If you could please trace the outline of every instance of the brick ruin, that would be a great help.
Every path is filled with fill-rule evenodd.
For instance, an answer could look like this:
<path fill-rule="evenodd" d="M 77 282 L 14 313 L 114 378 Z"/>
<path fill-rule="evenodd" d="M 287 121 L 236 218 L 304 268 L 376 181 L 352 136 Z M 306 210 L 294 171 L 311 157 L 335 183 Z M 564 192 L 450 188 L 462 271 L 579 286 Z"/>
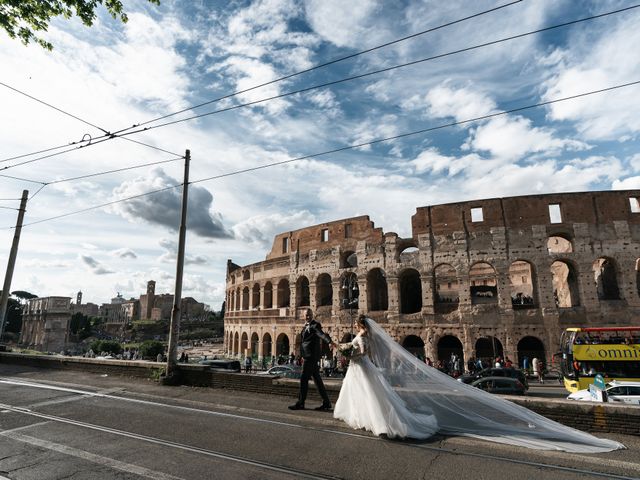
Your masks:
<path fill-rule="evenodd" d="M 535 195 L 478 200 L 417 208 L 412 218 L 412 236 L 407 239 L 375 227 L 367 215 L 325 223 L 277 235 L 265 261 L 241 267 L 228 260 L 226 283 L 225 350 L 231 356 L 253 355 L 259 358 L 297 353 L 304 312 L 310 307 L 325 330 L 337 341 L 347 341 L 352 333 L 352 319 L 362 312 L 379 322 L 397 341 L 414 354 L 436 360 L 448 360 L 453 352 L 466 360 L 478 357 L 489 361 L 499 355 L 520 363 L 525 356 L 543 358 L 549 363 L 559 348 L 560 331 L 571 326 L 625 326 L 640 325 L 640 190 Z"/>

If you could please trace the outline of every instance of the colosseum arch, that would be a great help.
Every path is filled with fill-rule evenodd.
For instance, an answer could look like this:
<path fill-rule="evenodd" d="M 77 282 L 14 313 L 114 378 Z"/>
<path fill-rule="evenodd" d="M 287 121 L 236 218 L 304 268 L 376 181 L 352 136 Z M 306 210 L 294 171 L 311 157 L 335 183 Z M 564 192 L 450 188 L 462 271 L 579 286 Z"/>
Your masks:
<path fill-rule="evenodd" d="M 517 343 L 517 356 L 518 354 L 517 362 L 520 367 L 524 368 L 524 358 L 528 357 L 528 366 L 531 367 L 531 361 L 535 358 L 543 360 L 546 358 L 544 344 L 539 338 L 532 336 L 525 336 Z"/>
<path fill-rule="evenodd" d="M 464 371 L 464 364 L 463 346 L 460 340 L 455 335 L 444 335 L 438 340 L 437 347 L 437 359 L 442 362 L 445 367 L 447 372 L 453 372 L 454 368 L 451 364 L 452 356 L 453 354 L 460 362 L 458 369 L 459 372 Z"/>
<path fill-rule="evenodd" d="M 289 281 L 286 279 L 281 279 L 278 284 L 277 289 L 277 305 L 279 308 L 290 307 L 290 290 Z"/>
<path fill-rule="evenodd" d="M 456 271 L 453 266 L 446 264 L 439 264 L 434 270 L 434 281 L 435 287 L 434 306 L 437 313 L 448 313 L 457 309 L 459 304 L 459 284 Z"/>
<path fill-rule="evenodd" d="M 504 357 L 504 351 L 502 343 L 495 336 L 489 336 L 485 337 L 477 338 L 475 345 L 476 358 L 481 360 L 484 366 L 493 367 L 497 357 Z"/>
<path fill-rule="evenodd" d="M 388 310 L 388 289 L 385 272 L 379 268 L 374 268 L 368 272 L 367 277 L 367 297 L 368 295 L 367 308 L 370 311 L 384 311 Z"/>
<path fill-rule="evenodd" d="M 538 302 L 536 291 L 535 271 L 533 265 L 527 261 L 521 260 L 517 260 L 512 262 L 509 268 L 510 290 L 511 301 L 513 309 L 519 309 L 536 308 Z"/>
<path fill-rule="evenodd" d="M 241 336 L 239 353 L 244 356 L 246 351 L 247 350 L 249 346 L 248 341 L 248 336 L 246 332 L 243 332 Z"/>
<path fill-rule="evenodd" d="M 296 307 L 310 306 L 310 292 L 309 281 L 306 276 L 300 276 L 296 282 Z"/>
<path fill-rule="evenodd" d="M 566 234 L 554 234 L 556 235 L 549 236 L 547 240 L 547 249 L 549 254 L 558 253 L 562 254 L 573 252 L 573 245 L 572 240 L 570 236 Z"/>
<path fill-rule="evenodd" d="M 347 250 L 341 254 L 340 259 L 340 268 L 353 268 L 357 267 L 358 263 L 357 254 L 353 251 Z"/>
<path fill-rule="evenodd" d="M 497 277 L 496 272 L 493 266 L 486 262 L 478 262 L 473 264 L 469 272 L 470 294 L 472 304 L 494 304 L 498 302 L 497 293 Z"/>
<path fill-rule="evenodd" d="M 256 282 L 253 286 L 252 291 L 252 295 L 251 308 L 256 309 L 260 307 L 260 285 Z"/>
<path fill-rule="evenodd" d="M 258 334 L 254 332 L 251 336 L 250 345 L 251 354 L 252 356 L 256 356 L 258 354 L 259 350 L 259 338 Z"/>
<path fill-rule="evenodd" d="M 285 333 L 281 333 L 277 338 L 276 343 L 276 355 L 289 355 L 290 351 L 290 344 L 289 337 Z"/>
<path fill-rule="evenodd" d="M 235 310 L 237 311 L 241 309 L 241 291 L 239 286 L 236 290 L 235 301 Z"/>
<path fill-rule="evenodd" d="M 242 310 L 249 310 L 249 298 L 250 296 L 249 291 L 249 287 L 245 286 L 242 291 Z"/>
<path fill-rule="evenodd" d="M 235 291 L 231 290 L 229 293 L 229 300 L 227 304 L 228 305 L 227 309 L 231 311 L 234 311 L 235 309 Z"/>
<path fill-rule="evenodd" d="M 420 312 L 422 308 L 422 288 L 420 274 L 417 270 L 409 268 L 402 271 L 399 276 L 400 309 L 400 313 L 404 313 L 406 314 Z"/>
<path fill-rule="evenodd" d="M 402 242 L 397 249 L 396 261 L 403 264 L 410 264 L 417 259 L 418 254 L 419 250 L 414 242 Z"/>
<path fill-rule="evenodd" d="M 263 335 L 262 342 L 262 346 L 263 356 L 268 357 L 272 356 L 272 338 L 270 333 L 266 333 Z"/>
<path fill-rule="evenodd" d="M 413 355 L 423 360 L 425 357 L 425 345 L 423 339 L 416 335 L 407 335 L 403 340 L 401 344 L 408 351 Z"/>
<path fill-rule="evenodd" d="M 234 356 L 237 356 L 239 351 L 239 336 L 238 332 L 236 332 L 234 333 L 233 342 L 233 347 L 232 352 Z"/>
<path fill-rule="evenodd" d="M 600 257 L 593 264 L 594 279 L 599 300 L 616 300 L 620 299 L 620 290 L 619 290 L 617 274 L 618 269 L 614 260 L 606 257 Z"/>
<path fill-rule="evenodd" d="M 250 280 L 250 271 L 248 270 L 244 270 L 242 274 L 243 279 L 244 281 L 249 280 Z"/>
<path fill-rule="evenodd" d="M 333 292 L 331 276 L 326 273 L 322 273 L 317 277 L 316 284 L 316 304 L 318 307 L 323 306 L 331 306 L 333 301 Z"/>
<path fill-rule="evenodd" d="M 570 262 L 562 260 L 557 260 L 552 263 L 550 269 L 553 277 L 552 282 L 555 303 L 557 308 L 568 308 L 580 305 L 578 275 L 575 268 Z"/>
<path fill-rule="evenodd" d="M 265 283 L 264 292 L 264 301 L 263 299 L 264 307 L 265 309 L 269 309 L 273 308 L 273 287 L 272 283 L 269 281 Z"/>
<path fill-rule="evenodd" d="M 342 309 L 355 309 L 359 308 L 359 289 L 357 275 L 352 272 L 347 272 L 342 276 L 340 284 L 341 286 L 340 293 L 340 304 Z"/>

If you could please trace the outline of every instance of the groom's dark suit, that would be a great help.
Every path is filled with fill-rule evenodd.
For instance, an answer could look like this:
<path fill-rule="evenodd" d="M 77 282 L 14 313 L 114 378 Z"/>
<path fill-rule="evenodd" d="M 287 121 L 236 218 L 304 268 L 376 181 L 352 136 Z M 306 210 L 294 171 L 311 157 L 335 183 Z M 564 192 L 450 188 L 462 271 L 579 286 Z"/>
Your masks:
<path fill-rule="evenodd" d="M 320 375 L 319 366 L 321 351 L 320 341 L 324 341 L 328 344 L 332 344 L 331 337 L 322 331 L 321 324 L 309 318 L 301 334 L 301 341 L 300 352 L 303 359 L 303 369 L 300 381 L 299 399 L 295 406 L 292 407 L 304 408 L 306 398 L 308 390 L 308 383 L 310 378 L 313 378 L 315 384 L 323 401 L 323 405 L 318 409 L 331 409 L 331 403 Z"/>

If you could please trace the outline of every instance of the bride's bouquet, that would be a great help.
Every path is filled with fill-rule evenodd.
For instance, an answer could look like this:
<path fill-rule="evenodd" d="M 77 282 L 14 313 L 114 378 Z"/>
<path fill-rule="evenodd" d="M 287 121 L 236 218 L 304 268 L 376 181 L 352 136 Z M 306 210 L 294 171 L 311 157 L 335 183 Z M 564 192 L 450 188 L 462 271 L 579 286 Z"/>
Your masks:
<path fill-rule="evenodd" d="M 339 353 L 344 357 L 348 359 L 349 358 L 353 355 L 354 349 L 353 345 L 349 342 L 350 343 L 345 343 L 339 344 L 338 349 Z"/>

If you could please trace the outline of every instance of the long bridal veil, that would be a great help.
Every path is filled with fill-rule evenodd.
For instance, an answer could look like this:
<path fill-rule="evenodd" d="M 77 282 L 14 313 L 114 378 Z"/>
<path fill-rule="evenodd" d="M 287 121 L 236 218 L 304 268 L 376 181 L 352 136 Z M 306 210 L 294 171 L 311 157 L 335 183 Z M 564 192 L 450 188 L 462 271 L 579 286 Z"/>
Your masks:
<path fill-rule="evenodd" d="M 367 318 L 369 328 L 370 354 L 372 360 L 386 380 L 404 401 L 409 411 L 415 414 L 415 422 L 427 415 L 436 415 L 439 433 L 446 435 L 468 436 L 496 442 L 522 446 L 536 449 L 557 450 L 580 453 L 602 452 L 625 448 L 621 443 L 606 439 L 601 439 L 587 433 L 562 425 L 516 404 L 456 380 L 434 368 L 428 366 L 407 351 L 390 337 L 384 329 L 371 319 Z"/>

